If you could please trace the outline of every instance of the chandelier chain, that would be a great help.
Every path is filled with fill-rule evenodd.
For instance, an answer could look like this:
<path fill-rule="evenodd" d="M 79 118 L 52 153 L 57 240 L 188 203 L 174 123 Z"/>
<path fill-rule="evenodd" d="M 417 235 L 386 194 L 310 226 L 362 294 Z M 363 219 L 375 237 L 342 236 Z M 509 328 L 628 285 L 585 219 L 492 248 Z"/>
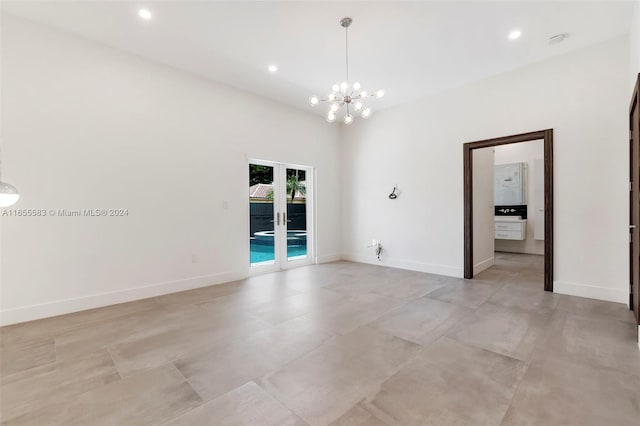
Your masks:
<path fill-rule="evenodd" d="M 345 35 L 346 55 L 346 77 L 347 83 L 349 80 L 349 54 L 348 35 L 348 26 L 344 29 L 346 30 Z"/>

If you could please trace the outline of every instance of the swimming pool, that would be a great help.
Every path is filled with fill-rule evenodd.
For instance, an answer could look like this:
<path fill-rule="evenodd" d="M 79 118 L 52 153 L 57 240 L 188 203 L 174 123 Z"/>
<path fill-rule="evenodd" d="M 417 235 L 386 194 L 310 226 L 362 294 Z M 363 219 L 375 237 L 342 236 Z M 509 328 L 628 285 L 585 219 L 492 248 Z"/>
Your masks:
<path fill-rule="evenodd" d="M 256 232 L 250 240 L 250 260 L 252 264 L 256 263 L 273 261 L 275 258 L 274 235 L 274 231 L 263 231 Z M 293 230 L 287 232 L 287 258 L 307 256 L 307 244 L 306 231 L 302 230 Z"/>

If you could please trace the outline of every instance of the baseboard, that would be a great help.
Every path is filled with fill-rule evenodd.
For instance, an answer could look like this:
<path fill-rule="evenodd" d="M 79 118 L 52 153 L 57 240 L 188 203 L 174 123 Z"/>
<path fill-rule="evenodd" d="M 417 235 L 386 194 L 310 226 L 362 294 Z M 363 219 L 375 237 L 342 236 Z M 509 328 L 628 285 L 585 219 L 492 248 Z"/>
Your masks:
<path fill-rule="evenodd" d="M 489 268 L 494 265 L 495 259 L 493 256 L 491 257 L 486 259 L 474 265 L 473 270 L 474 275 L 479 273 Z"/>
<path fill-rule="evenodd" d="M 229 282 L 247 277 L 247 272 L 224 272 L 222 273 L 193 277 L 185 279 L 165 282 L 110 292 L 31 305 L 0 311 L 0 325 L 7 325 L 60 315 L 122 303 L 203 287 Z"/>
<path fill-rule="evenodd" d="M 336 254 L 332 254 L 320 256 L 319 255 L 316 259 L 316 264 L 333 262 L 337 261 L 342 260 L 342 255 L 339 253 L 334 253 Z"/>
<path fill-rule="evenodd" d="M 581 297 L 596 299 L 620 303 L 628 305 L 629 292 L 624 290 L 607 287 L 602 287 L 570 282 L 558 281 L 554 281 L 554 292 L 557 293 Z"/>
<path fill-rule="evenodd" d="M 460 278 L 463 277 L 463 268 L 454 266 L 433 264 L 406 260 L 382 257 L 382 261 L 379 261 L 376 256 L 350 253 L 343 253 L 340 257 L 344 260 L 381 266 L 392 267 L 402 269 L 448 276 L 456 277 Z"/>
<path fill-rule="evenodd" d="M 499 248 L 495 247 L 495 252 L 508 253 L 529 254 L 531 255 L 544 256 L 544 250 L 540 251 L 529 250 L 523 249 L 514 248 L 514 249 L 508 247 L 506 248 Z"/>

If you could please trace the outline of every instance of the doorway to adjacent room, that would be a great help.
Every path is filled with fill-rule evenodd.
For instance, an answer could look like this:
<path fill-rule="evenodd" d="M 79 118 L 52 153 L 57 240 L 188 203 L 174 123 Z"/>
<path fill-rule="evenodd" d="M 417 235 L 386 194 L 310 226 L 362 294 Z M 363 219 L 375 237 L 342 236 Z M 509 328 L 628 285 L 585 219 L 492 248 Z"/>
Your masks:
<path fill-rule="evenodd" d="M 464 182 L 464 277 L 471 280 L 474 276 L 474 151 L 482 149 L 512 144 L 539 140 L 543 141 L 543 151 L 542 171 L 544 182 L 540 195 L 542 207 L 542 212 L 533 211 L 532 214 L 539 214 L 544 223 L 544 290 L 553 292 L 553 129 L 549 129 L 540 131 L 498 138 L 468 143 L 463 144 Z M 491 227 L 491 231 L 509 236 L 517 232 L 516 225 L 523 226 L 521 222 L 514 221 L 510 222 L 505 219 L 502 225 L 505 229 L 496 230 L 495 225 Z M 490 220 L 494 220 L 493 204 Z M 516 210 L 515 205 L 509 208 Z M 493 178 L 490 183 L 493 185 Z"/>

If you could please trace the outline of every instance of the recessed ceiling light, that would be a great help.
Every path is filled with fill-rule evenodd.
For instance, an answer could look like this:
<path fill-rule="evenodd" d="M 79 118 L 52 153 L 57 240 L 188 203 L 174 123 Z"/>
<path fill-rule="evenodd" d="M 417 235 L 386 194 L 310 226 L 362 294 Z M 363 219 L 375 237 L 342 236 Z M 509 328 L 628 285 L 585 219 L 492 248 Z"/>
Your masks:
<path fill-rule="evenodd" d="M 268 66 L 268 70 L 272 73 L 275 73 L 278 69 L 278 67 L 277 66 L 272 64 Z"/>
<path fill-rule="evenodd" d="M 140 9 L 138 12 L 139 17 L 143 18 L 141 19 L 150 20 L 152 17 L 152 15 L 150 11 L 146 9 Z"/>
<path fill-rule="evenodd" d="M 509 33 L 508 38 L 511 40 L 515 40 L 521 37 L 521 31 L 519 30 L 514 30 Z"/>

